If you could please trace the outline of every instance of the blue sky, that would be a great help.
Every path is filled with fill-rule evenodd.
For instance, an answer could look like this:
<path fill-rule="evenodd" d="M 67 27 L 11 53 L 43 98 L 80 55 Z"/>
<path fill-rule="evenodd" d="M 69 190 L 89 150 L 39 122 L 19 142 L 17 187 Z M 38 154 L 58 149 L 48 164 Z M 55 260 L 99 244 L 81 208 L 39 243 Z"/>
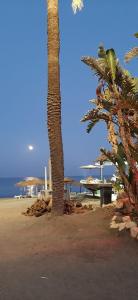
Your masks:
<path fill-rule="evenodd" d="M 1 101 L 0 114 L 0 133 L 1 137 L 0 156 L 0 176 L 44 176 L 44 166 L 48 163 L 49 151 L 46 124 L 47 71 L 47 56 L 46 45 L 47 41 L 46 14 L 46 0 L 0 0 L 0 97 Z M 71 0 L 59 0 L 61 44 L 60 60 L 61 67 L 62 122 L 65 164 L 65 175 L 77 175 L 81 174 L 80 165 L 91 163 L 99 153 L 99 147 L 107 147 L 106 134 L 104 126 L 102 123 L 95 128 L 91 134 L 86 134 L 86 124 L 79 123 L 83 115 L 90 107 L 88 100 L 95 97 L 95 89 L 97 81 L 88 67 L 81 62 L 81 57 L 87 55 L 96 55 L 98 46 L 102 41 L 106 48 L 114 48 L 122 64 L 124 65 L 123 58 L 125 53 L 132 47 L 137 45 L 137 41 L 132 34 L 138 31 L 138 24 L 137 20 L 138 12 L 138 1 L 121 0 L 88 0 L 84 1 L 85 6 L 83 10 L 74 16 L 71 7 Z M 134 75 L 137 75 L 137 60 L 133 60 L 127 67 Z M 27 148 L 28 144 L 34 144 L 34 151 L 29 152 Z"/>

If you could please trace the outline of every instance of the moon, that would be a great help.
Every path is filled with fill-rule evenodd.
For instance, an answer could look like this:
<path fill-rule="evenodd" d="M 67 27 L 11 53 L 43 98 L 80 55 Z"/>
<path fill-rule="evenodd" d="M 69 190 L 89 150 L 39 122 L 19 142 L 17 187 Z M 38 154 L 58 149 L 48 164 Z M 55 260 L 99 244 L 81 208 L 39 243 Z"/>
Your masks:
<path fill-rule="evenodd" d="M 28 145 L 28 149 L 29 151 L 33 151 L 34 150 L 34 146 L 32 145 Z"/>

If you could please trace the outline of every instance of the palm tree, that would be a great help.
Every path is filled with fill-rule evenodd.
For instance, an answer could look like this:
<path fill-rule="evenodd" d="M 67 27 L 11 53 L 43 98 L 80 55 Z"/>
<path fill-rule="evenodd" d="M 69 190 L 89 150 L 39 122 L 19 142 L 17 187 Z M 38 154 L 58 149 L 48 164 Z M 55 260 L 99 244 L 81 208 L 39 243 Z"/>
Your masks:
<path fill-rule="evenodd" d="M 112 148 L 109 152 L 102 148 L 102 151 L 106 156 L 109 159 L 115 164 L 117 163 L 117 166 L 125 189 L 128 194 L 131 201 L 136 203 L 138 203 L 138 196 L 136 192 L 136 179 L 138 171 L 137 170 L 136 163 L 138 160 L 136 140 L 138 135 L 138 130 L 137 119 L 135 119 L 135 111 L 138 111 L 138 103 L 137 92 L 135 83 L 136 79 L 132 78 L 126 70 L 122 69 L 117 59 L 113 49 L 108 49 L 106 52 L 102 46 L 99 50 L 99 58 L 89 57 L 83 57 L 82 61 L 94 70 L 99 80 L 99 84 L 96 90 L 97 98 L 90 101 L 96 105 L 96 109 L 91 110 L 83 117 L 82 121 L 89 121 L 87 132 L 90 132 L 97 122 L 102 121 L 106 122 L 108 133 L 108 140 Z M 129 167 L 126 167 L 125 161 L 127 161 Z"/>
<path fill-rule="evenodd" d="M 60 76 L 59 53 L 60 49 L 59 26 L 58 4 L 58 0 L 46 0 L 47 4 L 47 24 L 48 46 L 48 86 L 47 109 L 47 119 L 48 133 L 50 149 L 51 164 L 52 182 L 52 188 L 53 194 L 52 192 L 53 204 L 53 213 L 58 215 L 62 215 L 64 210 L 64 167 L 63 146 L 62 141 L 61 118 L 61 106 L 60 83 Z M 80 10 L 83 6 L 83 0 L 72 0 L 72 7 L 75 14 L 78 8 Z"/>
<path fill-rule="evenodd" d="M 64 170 L 63 147 L 62 143 L 61 120 L 61 107 L 60 84 L 60 77 L 59 54 L 60 47 L 59 32 L 59 28 L 58 5 L 58 0 L 47 0 L 47 22 L 48 44 L 47 42 L 48 50 L 48 86 L 47 109 L 47 119 L 48 133 L 50 149 L 51 164 L 52 182 L 52 187 L 53 195 L 52 193 L 53 203 L 53 213 L 60 215 L 63 214 L 64 204 Z"/>

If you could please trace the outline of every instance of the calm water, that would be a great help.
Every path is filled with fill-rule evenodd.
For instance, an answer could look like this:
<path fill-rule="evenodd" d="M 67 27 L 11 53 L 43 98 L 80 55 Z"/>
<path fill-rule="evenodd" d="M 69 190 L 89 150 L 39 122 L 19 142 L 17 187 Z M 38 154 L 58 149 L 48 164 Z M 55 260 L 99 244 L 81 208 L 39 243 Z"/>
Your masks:
<path fill-rule="evenodd" d="M 16 183 L 20 181 L 24 180 L 24 178 L 20 178 L 18 177 L 16 178 L 0 178 L 0 198 L 13 197 L 16 195 L 26 194 L 25 193 L 25 188 L 20 188 L 16 186 Z M 79 193 L 79 187 L 72 187 L 72 191 L 76 191 L 76 192 L 78 191 Z M 76 176 L 74 177 L 70 177 L 73 178 L 78 181 L 83 177 Z"/>
<path fill-rule="evenodd" d="M 14 178 L 0 178 L 0 198 L 13 197 L 16 195 L 25 194 L 25 192 L 24 188 L 20 188 L 16 186 L 16 183 L 24 179 L 25 178 L 21 178 L 18 177 Z M 72 176 L 70 177 L 77 181 L 81 181 L 79 180 L 82 179 L 86 176 Z M 72 192 L 79 192 L 80 190 L 80 188 L 75 186 L 72 186 L 71 189 Z M 108 175 L 110 174 L 106 175 L 103 177 L 108 178 L 112 176 L 113 175 Z M 98 177 L 100 176 L 95 176 Z"/>
<path fill-rule="evenodd" d="M 16 183 L 23 179 L 24 178 L 0 178 L 0 198 L 7 197 L 14 197 L 12 196 L 21 194 L 21 192 L 20 188 L 16 187 Z"/>

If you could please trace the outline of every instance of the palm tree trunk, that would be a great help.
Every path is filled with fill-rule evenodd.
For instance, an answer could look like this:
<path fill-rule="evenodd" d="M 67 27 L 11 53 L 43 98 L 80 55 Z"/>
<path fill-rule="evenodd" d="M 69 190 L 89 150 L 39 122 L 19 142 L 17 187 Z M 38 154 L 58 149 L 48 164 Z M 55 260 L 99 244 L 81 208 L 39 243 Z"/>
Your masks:
<path fill-rule="evenodd" d="M 53 213 L 59 215 L 63 214 L 64 204 L 64 172 L 63 149 L 62 141 L 61 122 L 61 107 L 60 84 L 60 77 L 59 54 L 60 47 L 59 30 L 58 3 L 58 0 L 47 0 L 47 19 L 48 51 L 48 86 L 47 109 L 47 119 L 48 133 L 50 149 L 51 164 L 52 182 L 52 196 L 53 202 L 52 209 Z"/>
<path fill-rule="evenodd" d="M 133 159 L 131 156 L 131 154 L 128 143 L 128 139 L 127 135 L 129 135 L 129 132 L 127 131 L 125 131 L 125 126 L 123 117 L 121 109 L 118 109 L 117 116 L 118 114 L 119 127 L 119 131 L 123 146 L 125 150 L 125 152 L 127 159 L 128 164 L 130 169 L 131 169 L 133 176 L 133 180 L 132 184 L 129 184 L 129 188 L 130 192 L 129 193 L 132 200 L 132 201 L 137 202 L 137 196 L 135 192 L 135 184 L 136 186 L 135 179 L 135 175 L 137 171 L 134 160 Z"/>

